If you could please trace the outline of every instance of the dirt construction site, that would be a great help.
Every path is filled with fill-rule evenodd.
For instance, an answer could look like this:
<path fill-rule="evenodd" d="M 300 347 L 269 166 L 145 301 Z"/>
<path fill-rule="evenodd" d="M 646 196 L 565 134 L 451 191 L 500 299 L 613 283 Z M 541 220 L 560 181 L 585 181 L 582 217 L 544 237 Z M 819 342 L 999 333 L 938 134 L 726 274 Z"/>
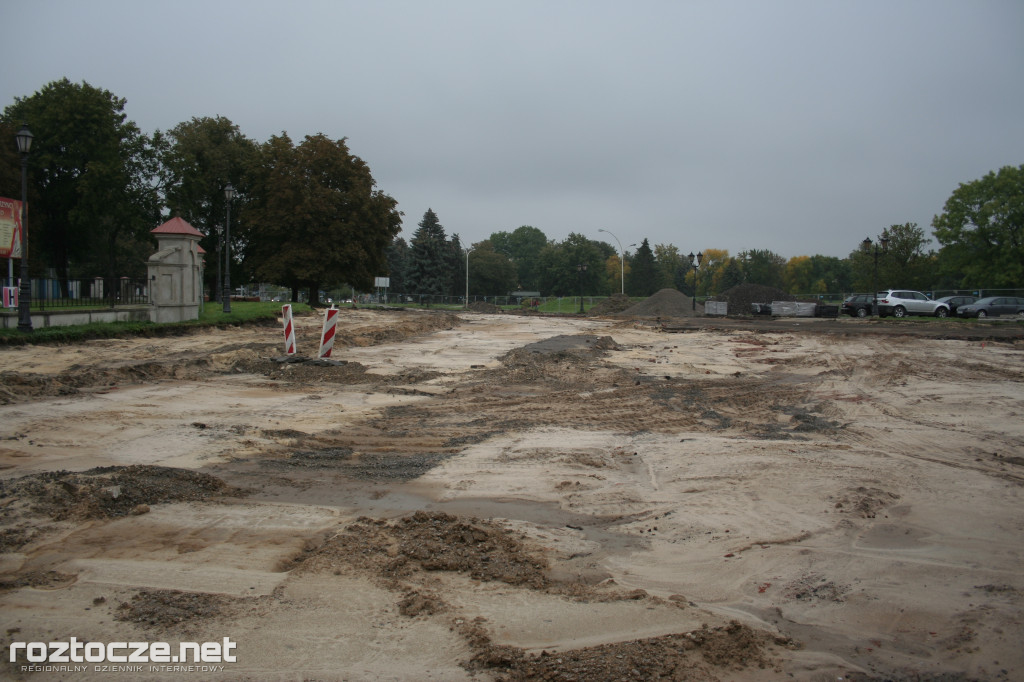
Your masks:
<path fill-rule="evenodd" d="M 4 644 L 0 678 L 35 680 L 857 680 L 1024 680 L 1024 328 L 1020 323 L 849 319 L 735 320 L 559 316 L 344 308 L 331 362 L 315 361 L 324 313 L 295 317 L 298 357 L 286 357 L 280 324 L 198 330 L 188 335 L 0 348 L 0 634 Z M 67 641 L 87 642 L 235 642 L 234 661 L 195 673 L 148 664 L 135 673 L 39 666 L 11 643 Z"/>

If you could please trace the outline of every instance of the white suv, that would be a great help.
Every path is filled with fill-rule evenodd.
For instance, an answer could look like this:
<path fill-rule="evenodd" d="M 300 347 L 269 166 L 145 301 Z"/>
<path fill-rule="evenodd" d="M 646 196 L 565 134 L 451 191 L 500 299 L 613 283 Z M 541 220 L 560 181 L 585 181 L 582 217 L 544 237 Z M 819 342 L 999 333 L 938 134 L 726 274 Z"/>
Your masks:
<path fill-rule="evenodd" d="M 887 290 L 877 293 L 878 309 L 878 317 L 885 317 L 890 314 L 897 318 L 901 318 L 910 315 L 923 315 L 934 316 L 943 318 L 949 315 L 949 306 L 931 299 L 921 292 L 906 290 Z"/>

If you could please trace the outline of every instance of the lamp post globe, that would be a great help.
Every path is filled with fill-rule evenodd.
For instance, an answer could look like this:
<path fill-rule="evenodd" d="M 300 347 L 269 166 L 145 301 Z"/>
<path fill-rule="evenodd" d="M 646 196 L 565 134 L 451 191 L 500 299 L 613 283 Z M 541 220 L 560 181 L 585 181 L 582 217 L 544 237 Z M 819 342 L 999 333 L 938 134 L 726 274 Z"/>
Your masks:
<path fill-rule="evenodd" d="M 33 138 L 27 124 L 23 124 L 15 136 L 19 153 L 21 157 L 22 192 L 21 201 L 21 251 L 20 278 L 18 302 L 18 330 L 28 332 L 33 330 L 30 311 L 31 295 L 31 283 L 29 278 L 28 261 L 27 210 L 27 171 L 28 157 Z"/>
<path fill-rule="evenodd" d="M 224 280 L 223 303 L 223 313 L 231 313 L 230 258 L 230 221 L 231 203 L 236 193 L 236 191 L 230 183 L 224 189 L 226 201 L 225 245 Z"/>
<path fill-rule="evenodd" d="M 688 259 L 691 265 L 694 269 L 694 287 L 693 296 L 691 300 L 692 306 L 692 311 L 695 311 L 695 304 L 697 292 L 697 273 L 703 259 L 703 252 L 698 252 L 695 256 L 691 251 L 688 255 Z"/>

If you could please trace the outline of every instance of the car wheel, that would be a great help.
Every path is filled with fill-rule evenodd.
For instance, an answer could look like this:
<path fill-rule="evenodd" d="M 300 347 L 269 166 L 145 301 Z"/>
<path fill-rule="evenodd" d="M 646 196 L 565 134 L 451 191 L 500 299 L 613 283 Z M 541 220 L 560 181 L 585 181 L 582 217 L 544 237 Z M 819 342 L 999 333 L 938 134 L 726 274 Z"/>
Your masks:
<path fill-rule="evenodd" d="M 978 319 L 979 318 L 986 318 L 987 314 L 985 310 L 979 310 L 977 314 Z"/>
<path fill-rule="evenodd" d="M 856 314 L 857 317 L 863 318 L 868 316 L 868 312 L 866 308 L 861 307 L 857 309 Z"/>
<path fill-rule="evenodd" d="M 936 316 L 940 318 L 946 318 L 949 313 L 948 309 L 944 308 L 945 307 L 941 307 L 936 310 Z"/>
<path fill-rule="evenodd" d="M 896 306 L 893 311 L 894 317 L 898 318 L 902 318 L 906 316 L 906 309 L 902 306 Z"/>
<path fill-rule="evenodd" d="M 1017 311 L 1017 317 L 1020 319 L 1024 319 L 1024 309 Z"/>

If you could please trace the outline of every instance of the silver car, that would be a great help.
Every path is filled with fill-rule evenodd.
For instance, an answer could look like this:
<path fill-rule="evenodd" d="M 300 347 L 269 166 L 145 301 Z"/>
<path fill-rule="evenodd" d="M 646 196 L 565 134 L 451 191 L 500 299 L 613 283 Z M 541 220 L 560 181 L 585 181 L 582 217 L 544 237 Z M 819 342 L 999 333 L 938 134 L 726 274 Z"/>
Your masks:
<path fill-rule="evenodd" d="M 908 315 L 924 315 L 944 318 L 949 316 L 949 306 L 945 304 L 931 299 L 921 292 L 909 290 L 887 290 L 877 293 L 878 301 L 878 317 L 885 317 L 890 314 L 898 318 L 902 318 Z"/>

